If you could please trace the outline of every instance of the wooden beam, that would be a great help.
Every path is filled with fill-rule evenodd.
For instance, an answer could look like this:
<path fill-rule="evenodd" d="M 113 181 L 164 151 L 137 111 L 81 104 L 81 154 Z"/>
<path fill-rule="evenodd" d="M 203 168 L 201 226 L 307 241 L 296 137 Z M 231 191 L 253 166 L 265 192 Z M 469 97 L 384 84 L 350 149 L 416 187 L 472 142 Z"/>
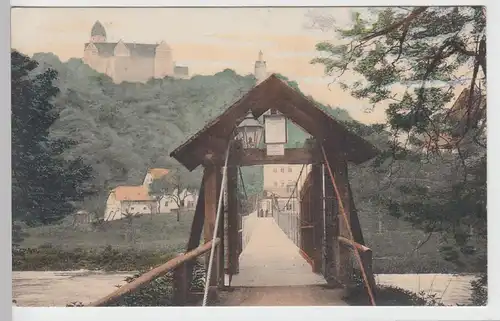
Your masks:
<path fill-rule="evenodd" d="M 347 163 L 343 152 L 335 148 L 329 150 L 325 149 L 325 155 L 335 180 L 339 195 L 337 196 L 334 190 L 332 179 L 328 169 L 325 171 L 326 179 L 330 186 L 329 187 L 337 200 L 336 209 L 336 217 L 338 224 L 338 230 L 337 237 L 340 236 L 347 238 L 351 238 L 351 202 L 348 189 Z M 338 246 L 338 241 L 336 238 L 335 243 L 339 254 L 335 254 L 338 277 L 339 281 L 347 285 L 351 280 L 352 268 L 351 253 L 348 248 Z M 347 218 L 347 223 L 341 211 L 340 202 L 342 202 L 342 206 Z"/>
<path fill-rule="evenodd" d="M 204 222 L 204 218 L 205 210 L 204 212 L 205 204 L 205 186 L 204 188 L 205 175 L 202 180 L 197 201 L 195 212 L 191 226 L 190 234 L 187 246 L 186 252 L 188 252 L 199 246 L 201 240 L 201 236 L 203 229 Z"/>
<path fill-rule="evenodd" d="M 188 300 L 189 296 L 191 280 L 193 278 L 188 278 L 188 265 L 193 261 L 189 261 L 181 265 L 174 269 L 173 274 L 173 302 L 175 306 L 185 306 Z"/>
<path fill-rule="evenodd" d="M 115 291 L 108 295 L 88 305 L 88 306 L 97 307 L 105 306 L 118 300 L 125 295 L 136 290 L 157 278 L 162 276 L 178 267 L 182 264 L 210 251 L 212 244 L 216 246 L 220 240 L 216 239 L 214 244 L 212 240 L 187 253 L 180 255 L 157 267 L 143 274 L 133 281 L 122 286 Z"/>
<path fill-rule="evenodd" d="M 286 148 L 284 155 L 280 156 L 270 156 L 266 155 L 266 149 L 251 148 L 253 149 L 246 149 L 241 152 L 241 156 L 239 160 L 235 160 L 229 164 L 234 165 L 249 166 L 253 165 L 276 164 L 310 164 L 314 162 L 314 160 L 310 153 L 308 149 L 304 148 Z"/>
<path fill-rule="evenodd" d="M 200 188 L 195 211 L 191 226 L 189 238 L 187 245 L 186 252 L 191 251 L 196 248 L 200 245 L 202 232 L 203 232 L 205 208 L 205 186 L 204 188 L 205 175 L 202 179 Z M 191 283 L 193 275 L 194 264 L 195 262 L 191 261 L 186 263 L 185 271 L 186 279 L 186 285 Z"/>
<path fill-rule="evenodd" d="M 227 173 L 227 202 L 228 210 L 227 208 L 228 222 L 228 274 L 231 275 L 237 274 L 239 269 L 239 262 L 238 258 L 239 254 L 239 236 L 238 232 L 239 228 L 238 219 L 238 201 L 237 197 L 238 179 L 238 167 L 234 166 L 228 166 Z M 233 157 L 234 152 L 229 155 L 231 161 Z"/>
<path fill-rule="evenodd" d="M 325 200 L 324 199 L 325 207 L 324 215 L 325 225 L 325 251 L 325 267 L 327 272 L 326 279 L 329 284 L 335 284 L 339 282 L 339 264 L 337 238 L 339 234 L 338 229 L 338 204 L 332 182 L 331 181 L 328 176 L 328 172 L 326 170 L 323 172 Z"/>
<path fill-rule="evenodd" d="M 339 235 L 338 239 L 340 243 L 352 248 L 353 251 L 359 251 L 360 256 L 363 267 L 367 276 L 368 282 L 372 291 L 375 297 L 376 291 L 376 284 L 373 272 L 373 255 L 371 249 L 363 245 L 340 236 Z"/>
<path fill-rule="evenodd" d="M 362 252 L 370 251 L 370 248 L 356 242 L 357 241 L 352 241 L 344 237 L 340 236 L 338 238 L 339 242 L 348 246 L 354 249 L 358 249 L 361 253 Z"/>
<path fill-rule="evenodd" d="M 366 245 L 363 235 L 362 229 L 361 228 L 358 214 L 356 209 L 355 204 L 350 185 L 349 181 L 348 184 L 348 191 L 350 204 L 350 208 L 351 214 L 350 212 L 351 225 L 354 241 L 360 244 L 365 245 Z"/>
<path fill-rule="evenodd" d="M 288 118 L 297 125 L 302 128 L 311 135 L 315 137 L 316 139 L 321 140 L 324 138 L 325 129 L 321 123 L 319 123 L 309 116 L 310 115 L 302 111 L 294 105 L 288 101 L 282 103 L 279 110 Z"/>
<path fill-rule="evenodd" d="M 205 199 L 205 205 L 204 226 L 203 230 L 205 243 L 210 242 L 214 236 L 213 232 L 214 232 L 217 210 L 218 197 L 220 186 L 218 186 L 218 182 L 220 182 L 220 166 L 207 166 L 204 173 Z M 212 274 L 210 277 L 210 286 L 217 286 L 218 280 L 218 258 L 214 257 L 212 269 Z M 208 268 L 209 257 L 208 253 L 205 261 Z"/>
<path fill-rule="evenodd" d="M 319 269 L 326 278 L 327 273 L 325 263 L 325 258 L 323 254 L 325 253 L 324 232 L 324 215 L 322 182 L 321 173 L 321 163 L 312 164 L 311 173 L 311 191 L 308 193 L 311 199 L 308 200 L 310 204 L 310 209 L 312 216 L 312 220 L 317 223 L 315 226 L 314 235 L 315 253 L 314 257 L 315 263 L 314 265 L 317 270 Z"/>

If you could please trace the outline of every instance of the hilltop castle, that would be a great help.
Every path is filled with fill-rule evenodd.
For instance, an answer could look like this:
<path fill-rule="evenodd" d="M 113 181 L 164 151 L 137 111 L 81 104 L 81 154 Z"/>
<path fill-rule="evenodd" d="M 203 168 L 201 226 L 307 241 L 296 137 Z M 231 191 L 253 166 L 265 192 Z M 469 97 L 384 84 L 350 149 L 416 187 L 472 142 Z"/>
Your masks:
<path fill-rule="evenodd" d="M 124 81 L 135 82 L 143 82 L 147 81 L 151 78 L 163 78 L 167 76 L 178 78 L 185 78 L 189 77 L 189 72 L 188 67 L 176 66 L 173 60 L 171 47 L 163 41 L 158 44 L 128 43 L 122 41 L 114 42 L 107 42 L 106 31 L 103 25 L 97 20 L 91 30 L 90 42 L 85 43 L 83 61 L 97 71 L 105 74 L 111 77 L 115 83 L 119 83 Z"/>

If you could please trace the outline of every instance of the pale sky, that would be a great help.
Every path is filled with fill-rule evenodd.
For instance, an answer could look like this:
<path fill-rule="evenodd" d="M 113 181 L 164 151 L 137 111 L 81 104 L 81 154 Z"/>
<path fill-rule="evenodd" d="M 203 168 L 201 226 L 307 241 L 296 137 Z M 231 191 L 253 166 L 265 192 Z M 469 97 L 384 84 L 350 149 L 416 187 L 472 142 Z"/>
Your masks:
<path fill-rule="evenodd" d="M 13 8 L 11 17 L 12 29 L 12 47 L 26 54 L 31 55 L 38 52 L 52 52 L 65 61 L 73 57 L 82 59 L 84 43 L 89 41 L 91 28 L 97 19 L 106 27 L 108 41 L 115 42 L 121 39 L 126 42 L 155 43 L 165 40 L 172 48 L 176 64 L 187 65 L 191 74 L 213 74 L 228 67 L 243 75 L 252 73 L 259 50 L 263 51 L 269 72 L 280 73 L 297 82 L 304 93 L 312 95 L 319 102 L 346 109 L 352 117 L 364 123 L 384 122 L 385 112 L 382 106 L 367 114 L 366 110 L 370 105 L 351 96 L 336 84 L 328 85 L 332 78 L 324 77 L 322 65 L 310 65 L 310 60 L 318 55 L 314 48 L 317 43 L 324 40 L 338 41 L 334 32 L 330 30 L 321 31 L 305 27 L 308 20 L 305 16 L 312 9 L 304 8 Z M 351 14 L 351 8 L 320 8 L 321 12 L 333 15 L 337 25 L 349 23 Z M 352 79 L 352 74 L 345 75 Z"/>

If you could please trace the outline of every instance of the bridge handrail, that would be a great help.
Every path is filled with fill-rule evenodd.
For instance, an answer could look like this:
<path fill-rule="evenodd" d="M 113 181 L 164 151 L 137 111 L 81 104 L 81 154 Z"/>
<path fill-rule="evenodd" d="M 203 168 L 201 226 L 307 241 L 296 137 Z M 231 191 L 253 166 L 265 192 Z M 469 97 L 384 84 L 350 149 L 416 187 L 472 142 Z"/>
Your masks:
<path fill-rule="evenodd" d="M 371 288 L 372 289 L 376 289 L 376 284 L 373 272 L 373 259 L 372 250 L 365 246 L 354 241 L 341 236 L 338 236 L 337 238 L 340 245 L 348 246 L 351 250 L 356 251 L 356 249 L 359 253 L 363 267 L 362 267 L 365 271 L 367 275 L 368 282 Z M 361 267 L 358 268 L 361 269 Z"/>
<path fill-rule="evenodd" d="M 105 306 L 116 301 L 125 295 L 134 291 L 171 271 L 177 268 L 185 263 L 194 259 L 210 251 L 213 243 L 216 247 L 219 243 L 221 239 L 217 238 L 213 241 L 210 241 L 186 253 L 180 255 L 172 259 L 161 265 L 160 265 L 145 273 L 133 281 L 122 286 L 110 294 L 86 306 L 93 307 L 100 307 Z"/>
<path fill-rule="evenodd" d="M 354 241 L 353 241 L 341 236 L 338 236 L 338 241 L 341 243 L 346 245 L 350 247 L 354 247 L 358 249 L 359 251 L 364 252 L 371 251 L 371 249 L 365 246 Z"/>

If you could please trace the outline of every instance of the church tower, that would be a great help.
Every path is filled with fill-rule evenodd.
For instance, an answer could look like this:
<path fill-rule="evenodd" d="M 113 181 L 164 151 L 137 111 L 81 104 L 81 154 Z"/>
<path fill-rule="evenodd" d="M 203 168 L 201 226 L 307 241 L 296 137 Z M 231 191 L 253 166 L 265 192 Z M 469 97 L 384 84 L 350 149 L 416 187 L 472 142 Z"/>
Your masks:
<path fill-rule="evenodd" d="M 90 41 L 96 43 L 106 42 L 106 32 L 104 26 L 98 21 L 96 21 L 91 30 L 91 37 Z"/>
<path fill-rule="evenodd" d="M 263 55 L 262 51 L 259 51 L 259 54 L 258 59 L 255 63 L 254 71 L 254 75 L 257 80 L 257 85 L 264 81 L 267 77 L 267 70 L 266 63 L 263 59 Z"/>

